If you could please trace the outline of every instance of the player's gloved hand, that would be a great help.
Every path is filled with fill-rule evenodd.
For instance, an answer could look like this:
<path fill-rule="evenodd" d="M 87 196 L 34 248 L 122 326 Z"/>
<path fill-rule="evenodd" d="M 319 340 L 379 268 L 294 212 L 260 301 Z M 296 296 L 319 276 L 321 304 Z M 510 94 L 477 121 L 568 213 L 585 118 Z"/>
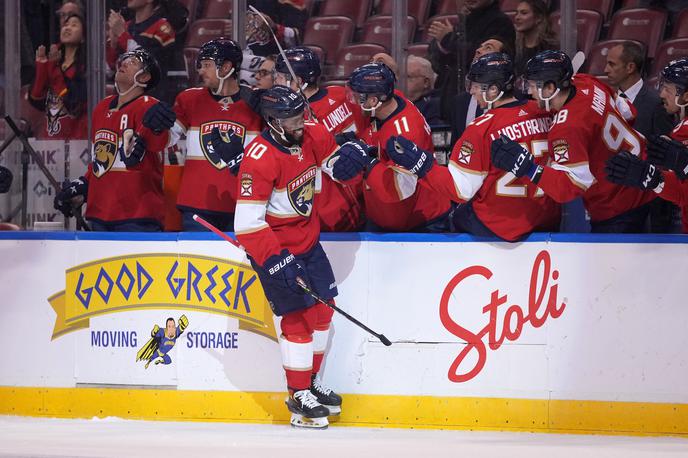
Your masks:
<path fill-rule="evenodd" d="M 608 180 L 616 184 L 639 188 L 645 190 L 650 189 L 654 189 L 661 184 L 664 180 L 662 173 L 655 165 L 641 159 L 627 151 L 621 151 L 620 153 L 608 159 L 606 163 L 605 171 Z"/>
<path fill-rule="evenodd" d="M 491 145 L 491 157 L 492 163 L 498 168 L 510 172 L 517 177 L 521 177 L 528 175 L 532 180 L 538 167 L 535 163 L 533 155 L 516 142 L 501 134 L 500 139 L 495 139 Z"/>
<path fill-rule="evenodd" d="M 279 255 L 274 255 L 268 258 L 264 264 L 263 267 L 271 277 L 279 282 L 285 287 L 296 293 L 302 294 L 305 292 L 297 282 L 297 276 L 305 283 L 305 264 L 284 248 Z"/>
<path fill-rule="evenodd" d="M 648 160 L 652 163 L 669 169 L 674 171 L 679 179 L 684 180 L 688 177 L 688 148 L 681 143 L 666 136 L 651 135 L 648 139 Z"/>
<path fill-rule="evenodd" d="M 156 323 L 153 328 L 151 332 L 151 337 L 155 337 L 159 330 L 160 329 L 158 325 Z"/>
<path fill-rule="evenodd" d="M 419 148 L 415 143 L 401 136 L 393 136 L 388 139 L 386 146 L 387 153 L 392 160 L 420 178 L 422 178 L 427 174 L 434 164 L 434 154 Z"/>
<path fill-rule="evenodd" d="M 210 141 L 214 151 L 228 166 L 231 173 L 236 176 L 239 170 L 240 164 L 244 155 L 243 141 L 239 136 L 235 134 L 233 130 L 228 130 L 227 134 L 228 142 L 223 138 L 218 128 L 216 127 L 211 130 Z"/>
<path fill-rule="evenodd" d="M 179 318 L 178 323 L 178 324 L 180 332 L 183 332 L 188 325 L 189 323 L 188 318 L 184 315 L 183 315 Z"/>
<path fill-rule="evenodd" d="M 146 145 L 143 137 L 136 134 L 131 129 L 127 129 L 123 134 L 123 139 L 122 144 L 119 149 L 119 154 L 120 158 L 126 167 L 134 167 L 143 161 L 146 151 Z"/>
<path fill-rule="evenodd" d="M 357 138 L 355 132 L 348 131 L 350 132 L 342 132 L 338 134 L 335 135 L 335 140 L 337 144 L 341 146 L 342 145 L 350 141 L 357 141 Z"/>
<path fill-rule="evenodd" d="M 13 175 L 9 169 L 3 166 L 0 166 L 0 194 L 8 192 L 11 186 L 13 179 Z"/>
<path fill-rule="evenodd" d="M 63 182 L 61 190 L 57 193 L 54 199 L 54 208 L 62 213 L 67 217 L 73 216 L 73 208 L 78 208 L 87 200 L 88 188 L 88 182 L 85 177 L 79 177 L 81 178 Z"/>
<path fill-rule="evenodd" d="M 150 107 L 145 113 L 142 121 L 143 125 L 153 131 L 154 133 L 159 134 L 164 130 L 169 130 L 174 124 L 176 120 L 176 114 L 170 105 L 161 101 Z"/>
<path fill-rule="evenodd" d="M 372 155 L 376 149 L 360 141 L 349 141 L 340 146 L 338 153 L 338 157 L 333 166 L 332 173 L 335 178 L 340 181 L 346 181 L 355 177 L 365 169 L 369 171 L 379 161 Z"/>

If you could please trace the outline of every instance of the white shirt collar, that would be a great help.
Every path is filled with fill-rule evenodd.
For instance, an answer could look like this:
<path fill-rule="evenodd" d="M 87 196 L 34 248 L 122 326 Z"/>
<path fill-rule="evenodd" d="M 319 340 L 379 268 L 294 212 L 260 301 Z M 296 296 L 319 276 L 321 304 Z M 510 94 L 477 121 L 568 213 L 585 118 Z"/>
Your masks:
<path fill-rule="evenodd" d="M 619 93 L 623 92 L 631 102 L 632 103 L 634 102 L 643 85 L 643 81 L 641 77 L 634 85 L 633 85 L 626 90 L 624 91 L 619 90 Z"/>

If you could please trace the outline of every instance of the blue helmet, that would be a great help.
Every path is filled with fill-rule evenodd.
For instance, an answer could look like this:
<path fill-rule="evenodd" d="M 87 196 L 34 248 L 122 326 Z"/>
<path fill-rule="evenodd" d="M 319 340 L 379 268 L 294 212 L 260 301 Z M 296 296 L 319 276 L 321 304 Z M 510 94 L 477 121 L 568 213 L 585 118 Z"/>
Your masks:
<path fill-rule="evenodd" d="M 321 69 L 319 57 L 310 49 L 306 47 L 295 47 L 285 50 L 285 54 L 296 76 L 300 77 L 306 84 L 317 84 L 319 78 L 321 74 Z M 278 55 L 275 67 L 276 72 L 289 75 L 290 73 L 285 61 L 282 55 Z"/>
<path fill-rule="evenodd" d="M 305 102 L 302 96 L 285 86 L 280 86 L 276 85 L 266 91 L 261 95 L 260 102 L 261 113 L 265 120 L 269 122 L 275 119 L 284 119 L 293 117 L 303 113 L 305 108 Z"/>
<path fill-rule="evenodd" d="M 236 74 L 239 72 L 243 58 L 243 53 L 241 48 L 235 41 L 225 38 L 218 38 L 209 41 L 203 44 L 200 49 L 196 61 L 197 68 L 200 68 L 202 60 L 213 60 L 218 68 L 222 66 L 227 61 L 231 62 Z"/>
<path fill-rule="evenodd" d="M 394 92 L 396 78 L 394 73 L 387 65 L 380 63 L 369 63 L 361 66 L 355 69 L 351 74 L 347 83 L 350 88 L 357 93 L 361 94 L 377 96 L 381 101 L 385 101 L 391 98 Z"/>
<path fill-rule="evenodd" d="M 550 82 L 554 82 L 557 88 L 566 88 L 570 87 L 573 74 L 573 67 L 570 59 L 563 51 L 553 50 L 546 50 L 537 54 L 527 62 L 524 78 L 528 80 L 545 83 Z"/>
<path fill-rule="evenodd" d="M 479 59 L 472 63 L 467 76 L 467 79 L 473 82 L 489 85 L 495 85 L 502 91 L 508 92 L 513 89 L 514 75 L 513 63 L 511 59 L 506 53 L 496 52 L 483 55 Z"/>
<path fill-rule="evenodd" d="M 662 81 L 675 84 L 681 93 L 688 91 L 688 58 L 684 57 L 670 62 L 661 72 L 660 77 Z"/>

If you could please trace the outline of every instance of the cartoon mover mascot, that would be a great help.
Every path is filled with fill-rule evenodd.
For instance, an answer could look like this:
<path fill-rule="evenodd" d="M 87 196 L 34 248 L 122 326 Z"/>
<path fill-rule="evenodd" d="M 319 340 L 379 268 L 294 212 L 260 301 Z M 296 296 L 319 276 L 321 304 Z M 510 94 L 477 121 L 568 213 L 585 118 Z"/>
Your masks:
<path fill-rule="evenodd" d="M 168 353 L 174 346 L 177 339 L 188 325 L 188 318 L 183 314 L 179 319 L 178 324 L 175 328 L 174 318 L 168 318 L 164 329 L 155 324 L 151 332 L 151 339 L 138 351 L 136 361 L 141 361 L 146 360 L 145 369 L 155 360 L 155 364 L 170 364 L 172 361 Z"/>

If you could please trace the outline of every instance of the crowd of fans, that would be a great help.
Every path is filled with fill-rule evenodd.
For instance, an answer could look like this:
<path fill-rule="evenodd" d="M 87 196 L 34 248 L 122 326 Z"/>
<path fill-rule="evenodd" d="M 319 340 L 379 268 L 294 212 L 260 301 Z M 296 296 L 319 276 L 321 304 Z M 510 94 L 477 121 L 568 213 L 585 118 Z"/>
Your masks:
<path fill-rule="evenodd" d="M 393 86 L 393 93 L 378 97 L 378 106 L 363 108 L 352 130 L 360 140 L 367 142 L 364 133 L 366 122 L 382 129 L 390 116 L 410 103 L 422 116 L 426 126 L 448 128 L 451 132 L 451 144 L 456 149 L 468 127 L 492 107 L 485 104 L 486 94 L 472 90 L 465 82 L 473 64 L 485 56 L 496 53 L 507 55 L 513 67 L 514 80 L 506 92 L 518 100 L 533 98 L 526 77 L 528 62 L 542 51 L 559 49 L 559 41 L 552 29 L 551 12 L 558 6 L 546 0 L 521 0 L 510 17 L 502 11 L 498 0 L 464 0 L 456 2 L 456 20 L 439 20 L 429 23 L 425 32 L 430 42 L 426 56 L 409 56 L 406 63 L 407 82 L 404 94 Z M 221 70 L 215 61 L 217 76 L 201 70 L 201 57 L 197 62 L 184 63 L 183 51 L 190 20 L 198 11 L 187 11 L 186 4 L 201 8 L 204 2 L 184 2 L 177 0 L 108 0 L 106 55 L 115 94 L 123 94 L 115 79 L 122 55 L 137 49 L 145 49 L 159 65 L 161 80 L 155 87 L 138 82 L 140 77 L 135 76 L 131 88 L 139 85 L 146 93 L 176 108 L 183 91 L 191 87 L 203 87 L 217 98 L 228 97 L 228 107 L 240 99 L 259 113 L 258 96 L 275 84 L 290 85 L 292 79 L 279 62 L 281 58 L 273 34 L 285 49 L 293 49 L 301 43 L 309 11 L 319 8 L 304 0 L 249 0 L 251 10 L 246 13 L 246 46 L 239 61 L 234 60 L 228 70 Z M 28 99 L 33 106 L 45 111 L 45 122 L 33 133 L 39 138 L 87 138 L 85 65 L 87 11 L 80 0 L 63 0 L 53 15 L 58 33 L 48 36 L 29 36 L 36 52 Z M 609 49 L 605 72 L 614 97 L 628 100 L 634 112 L 633 128 L 646 137 L 669 134 L 678 121 L 677 116 L 668 113 L 656 89 L 645 83 L 645 52 L 633 41 L 626 41 Z M 382 224 L 371 215 L 370 197 L 354 186 L 355 199 L 365 217 L 353 225 L 331 230 L 448 230 L 450 225 L 437 224 L 436 218 L 454 212 L 457 202 L 439 205 L 430 219 L 393 226 Z M 661 199 L 650 199 L 648 220 L 642 224 L 642 231 L 679 232 L 681 212 L 677 205 Z M 315 81 L 302 81 L 291 89 L 302 92 L 309 101 L 327 87 L 325 63 L 318 60 L 320 67 Z M 371 62 L 384 64 L 394 74 L 399 67 L 389 54 L 371 55 Z M 215 93 L 208 80 L 221 84 L 225 79 L 237 82 L 236 89 Z M 359 101 L 346 100 L 347 110 L 360 111 Z M 224 142 L 231 142 L 229 132 L 239 133 L 233 128 L 220 131 Z M 406 137 L 424 150 L 432 151 L 432 145 L 419 146 L 426 141 Z M 217 159 L 215 167 L 221 171 L 229 162 Z M 238 196 L 232 195 L 228 201 L 233 206 Z M 217 212 L 231 215 L 233 208 Z M 189 229 L 193 224 L 187 220 L 183 227 Z M 287 81 L 279 81 L 279 75 L 289 77 Z M 241 134 L 247 146 L 249 136 Z M 385 151 L 377 151 L 381 161 Z M 368 143 L 381 142 L 368 137 Z M 366 91 L 352 91 L 360 96 Z M 461 224 L 451 226 L 459 231 Z M 646 6 L 658 6 L 648 1 Z"/>

